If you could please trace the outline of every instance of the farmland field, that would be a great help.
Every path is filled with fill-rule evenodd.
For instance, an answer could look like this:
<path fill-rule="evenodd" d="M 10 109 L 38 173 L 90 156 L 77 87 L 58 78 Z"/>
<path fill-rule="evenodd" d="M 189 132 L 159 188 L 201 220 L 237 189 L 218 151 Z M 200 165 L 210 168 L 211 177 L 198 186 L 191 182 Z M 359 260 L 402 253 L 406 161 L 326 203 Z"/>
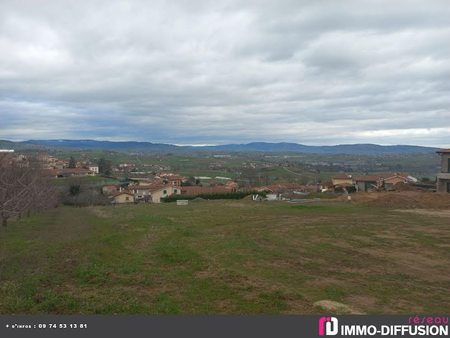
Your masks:
<path fill-rule="evenodd" d="M 39 313 L 73 314 L 77 313 L 166 314 L 263 314 L 293 313 L 300 314 L 328 312 L 316 304 L 321 301 L 333 301 L 344 305 L 332 311 L 339 313 L 450 313 L 450 218 L 447 212 L 402 212 L 386 207 L 331 201 L 303 204 L 241 200 L 191 202 L 187 207 L 173 204 L 78 208 L 62 207 L 10 223 L 8 227 L 0 229 L 0 314 Z"/>

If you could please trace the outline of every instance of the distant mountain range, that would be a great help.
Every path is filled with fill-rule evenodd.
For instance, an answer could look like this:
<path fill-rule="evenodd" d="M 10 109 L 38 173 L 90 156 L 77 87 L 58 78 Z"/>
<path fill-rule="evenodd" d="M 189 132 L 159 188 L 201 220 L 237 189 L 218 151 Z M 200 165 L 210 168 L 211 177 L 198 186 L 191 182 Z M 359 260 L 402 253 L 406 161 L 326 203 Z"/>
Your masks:
<path fill-rule="evenodd" d="M 211 146 L 180 146 L 160 143 L 140 142 L 131 141 L 123 142 L 102 141 L 90 140 L 32 140 L 21 142 L 4 141 L 0 140 L 0 148 L 7 148 L 19 150 L 26 149 L 53 149 L 57 148 L 70 149 L 125 151 L 156 153 L 177 153 L 197 151 L 220 152 L 244 152 L 291 153 L 330 154 L 373 155 L 400 154 L 425 153 L 434 153 L 438 148 L 407 145 L 399 145 L 385 146 L 373 144 L 348 144 L 329 146 L 311 146 L 294 143 L 279 143 L 255 142 L 244 144 L 231 144 Z"/>
<path fill-rule="evenodd" d="M 252 142 L 254 143 L 242 144 L 237 144 L 221 145 L 210 147 L 203 147 L 203 149 L 222 151 L 249 151 L 272 152 L 290 152 L 305 153 L 328 154 L 364 154 L 368 155 L 385 154 L 418 153 L 431 153 L 438 150 L 434 148 L 418 146 L 404 145 L 383 146 L 374 144 L 348 144 L 328 146 L 311 146 L 293 143 L 278 143 Z"/>

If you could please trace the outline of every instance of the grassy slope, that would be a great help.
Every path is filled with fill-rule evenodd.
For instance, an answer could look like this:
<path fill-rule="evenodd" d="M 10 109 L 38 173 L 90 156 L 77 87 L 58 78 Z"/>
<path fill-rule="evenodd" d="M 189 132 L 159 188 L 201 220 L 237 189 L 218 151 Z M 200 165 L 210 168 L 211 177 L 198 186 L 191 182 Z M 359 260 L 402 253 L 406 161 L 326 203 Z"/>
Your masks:
<path fill-rule="evenodd" d="M 0 313 L 268 313 L 318 313 L 313 302 L 326 299 L 338 301 L 367 313 L 446 313 L 450 311 L 450 263 L 448 218 L 416 215 L 330 202 L 302 206 L 283 203 L 253 203 L 249 201 L 208 201 L 178 207 L 174 204 L 87 208 L 60 208 L 13 223 L 6 229 L 0 229 Z"/>
<path fill-rule="evenodd" d="M 70 186 L 70 184 L 75 183 L 88 186 L 101 186 L 109 184 L 117 184 L 120 182 L 116 179 L 111 178 L 107 178 L 100 176 L 86 176 L 82 177 L 77 177 L 57 178 L 52 180 L 52 183 L 56 186 Z"/>

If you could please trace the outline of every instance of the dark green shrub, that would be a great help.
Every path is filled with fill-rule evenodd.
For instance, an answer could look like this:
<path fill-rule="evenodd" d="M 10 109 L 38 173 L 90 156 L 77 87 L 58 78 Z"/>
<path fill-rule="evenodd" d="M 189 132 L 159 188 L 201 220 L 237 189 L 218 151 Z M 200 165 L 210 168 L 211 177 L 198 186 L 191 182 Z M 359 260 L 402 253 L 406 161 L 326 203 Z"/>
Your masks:
<path fill-rule="evenodd" d="M 178 200 L 191 200 L 197 198 L 202 198 L 207 200 L 226 199 L 241 199 L 253 194 L 258 194 L 264 197 L 264 193 L 254 192 L 231 192 L 229 193 L 224 193 L 206 194 L 202 194 L 190 196 L 182 195 L 174 195 L 164 198 L 161 199 L 161 201 L 166 202 L 175 202 Z"/>

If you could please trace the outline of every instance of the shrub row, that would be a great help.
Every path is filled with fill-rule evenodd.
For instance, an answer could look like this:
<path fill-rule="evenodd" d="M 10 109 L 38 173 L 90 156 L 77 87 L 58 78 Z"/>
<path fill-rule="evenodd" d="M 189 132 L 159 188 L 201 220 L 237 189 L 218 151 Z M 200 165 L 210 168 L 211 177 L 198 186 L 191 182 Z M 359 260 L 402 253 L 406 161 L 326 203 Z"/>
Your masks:
<path fill-rule="evenodd" d="M 193 196 L 187 195 L 174 195 L 164 198 L 161 199 L 161 201 L 166 202 L 175 202 L 178 200 L 192 200 L 198 198 L 207 199 L 205 200 L 226 199 L 241 199 L 246 197 L 247 196 L 254 194 L 265 195 L 258 192 L 254 192 L 249 191 L 245 192 L 239 192 L 221 193 L 207 194 L 191 195 Z"/>

